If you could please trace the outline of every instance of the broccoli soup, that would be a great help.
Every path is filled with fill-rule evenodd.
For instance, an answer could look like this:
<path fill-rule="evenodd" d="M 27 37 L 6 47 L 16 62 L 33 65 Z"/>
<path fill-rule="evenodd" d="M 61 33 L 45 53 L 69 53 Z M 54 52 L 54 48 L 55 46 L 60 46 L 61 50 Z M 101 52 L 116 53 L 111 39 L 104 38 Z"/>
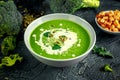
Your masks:
<path fill-rule="evenodd" d="M 84 53 L 88 48 L 90 44 L 90 38 L 88 33 L 82 26 L 77 24 L 73 22 L 68 20 L 63 20 L 60 19 L 56 20 L 52 20 L 44 23 L 40 25 L 32 31 L 31 35 L 30 36 L 30 45 L 33 51 L 40 55 L 48 58 L 57 59 L 67 59 L 76 57 Z"/>

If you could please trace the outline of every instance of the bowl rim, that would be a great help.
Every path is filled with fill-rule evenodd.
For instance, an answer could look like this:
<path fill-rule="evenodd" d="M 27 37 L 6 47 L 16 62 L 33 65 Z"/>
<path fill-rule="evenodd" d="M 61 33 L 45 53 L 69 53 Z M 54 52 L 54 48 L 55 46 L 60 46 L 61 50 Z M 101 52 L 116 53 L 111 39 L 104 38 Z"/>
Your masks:
<path fill-rule="evenodd" d="M 27 48 L 33 56 L 41 57 L 39 57 L 46 60 L 50 60 L 50 61 L 70 61 L 70 60 L 74 60 L 84 56 L 83 57 L 86 56 L 92 49 L 94 46 L 96 42 L 96 34 L 92 26 L 87 21 L 79 17 L 80 16 L 72 15 L 72 14 L 67 14 L 67 13 L 52 13 L 52 14 L 48 14 L 41 17 L 40 17 L 34 20 L 33 22 L 29 24 L 28 27 L 26 29 L 24 34 L 24 42 Z M 28 46 L 29 45 L 29 40 L 27 40 L 26 36 L 27 36 L 27 31 L 29 30 L 30 27 L 29 26 L 30 26 L 39 20 L 39 19 L 42 19 L 46 17 L 49 17 L 49 16 L 55 16 L 55 15 L 64 15 L 64 16 L 71 16 L 73 17 L 76 18 L 84 22 L 86 24 L 89 25 L 90 29 L 94 32 L 92 33 L 94 37 L 93 42 L 90 42 L 90 44 L 87 50 L 82 54 L 78 56 L 72 58 L 68 58 L 68 59 L 54 59 L 54 58 L 48 58 L 48 57 L 44 57 L 44 56 L 39 55 L 39 54 L 35 53 L 31 48 L 32 47 Z M 60 18 L 60 19 L 62 19 Z M 70 20 L 68 19 L 68 20 Z M 83 28 L 85 28 L 83 27 Z M 54 19 L 53 19 L 54 20 Z M 49 21 L 49 20 L 48 20 Z M 35 28 L 34 28 L 35 29 Z M 89 35 L 90 35 L 90 34 Z M 91 43 L 92 43 L 92 44 Z M 91 46 L 90 46 L 91 45 Z"/>
<path fill-rule="evenodd" d="M 104 27 L 103 29 L 101 25 L 100 27 L 100 25 L 97 21 L 97 17 L 95 15 L 95 21 L 98 27 L 103 31 L 110 34 L 120 34 L 120 32 L 116 32 L 105 30 Z M 104 12 L 108 12 L 112 10 L 103 10 L 105 11 Z M 98 14 L 101 12 L 103 12 L 103 11 L 100 11 Z"/>

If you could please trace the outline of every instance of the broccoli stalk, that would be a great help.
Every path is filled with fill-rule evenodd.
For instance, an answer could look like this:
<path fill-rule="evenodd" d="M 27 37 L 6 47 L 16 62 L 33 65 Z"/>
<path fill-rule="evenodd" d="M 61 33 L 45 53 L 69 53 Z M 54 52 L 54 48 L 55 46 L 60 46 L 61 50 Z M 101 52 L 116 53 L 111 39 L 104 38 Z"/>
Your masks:
<path fill-rule="evenodd" d="M 89 7 L 93 8 L 91 7 L 95 8 L 99 7 L 100 3 L 100 1 L 98 0 L 82 0 L 84 1 L 80 4 L 82 5 L 81 8 L 85 8 Z"/>
<path fill-rule="evenodd" d="M 107 71 L 112 72 L 114 70 L 109 66 L 111 65 L 108 64 L 104 65 L 104 71 Z"/>
<path fill-rule="evenodd" d="M 4 56 L 6 57 L 2 58 L 0 66 L 1 69 L 4 65 L 5 66 L 10 67 L 14 65 L 16 62 L 17 61 L 21 62 L 23 58 L 24 57 L 20 57 L 18 53 L 14 54 L 13 54 L 9 56 Z"/>
<path fill-rule="evenodd" d="M 77 10 L 81 8 L 89 8 L 87 7 L 94 8 L 98 8 L 100 4 L 100 0 L 49 0 L 50 7 L 53 12 L 60 12 L 73 13 Z"/>

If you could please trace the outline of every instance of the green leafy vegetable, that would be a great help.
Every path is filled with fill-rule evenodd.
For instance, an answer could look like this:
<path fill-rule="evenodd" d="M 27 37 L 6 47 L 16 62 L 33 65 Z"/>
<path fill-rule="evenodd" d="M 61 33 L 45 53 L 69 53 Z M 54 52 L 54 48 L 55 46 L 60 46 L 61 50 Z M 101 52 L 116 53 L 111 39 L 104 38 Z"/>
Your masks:
<path fill-rule="evenodd" d="M 111 65 L 108 64 L 104 65 L 104 71 L 107 71 L 112 72 L 114 70 L 109 66 Z"/>
<path fill-rule="evenodd" d="M 15 3 L 14 5 L 14 1 L 10 0 L 5 2 L 4 1 L 0 1 L 0 37 L 3 37 L 5 35 L 17 35 L 19 32 L 21 28 L 20 27 L 22 24 L 22 16 L 18 10 L 17 9 Z"/>
<path fill-rule="evenodd" d="M 98 8 L 100 4 L 100 0 L 49 0 L 50 7 L 53 12 L 62 12 L 73 13 L 77 10 L 81 8 L 88 8 L 86 7 L 94 8 Z"/>
<path fill-rule="evenodd" d="M 50 37 L 48 36 L 52 33 L 49 32 L 47 32 L 43 34 L 45 37 Z"/>
<path fill-rule="evenodd" d="M 13 54 L 9 56 L 4 56 L 6 57 L 2 58 L 0 65 L 0 69 L 1 68 L 4 66 L 10 67 L 14 65 L 16 62 L 17 61 L 21 62 L 23 58 L 24 57 L 20 57 L 18 53 L 14 54 Z"/>
<path fill-rule="evenodd" d="M 53 45 L 52 50 L 56 50 L 61 48 L 58 44 L 54 44 L 54 47 Z"/>
<path fill-rule="evenodd" d="M 111 54 L 109 50 L 108 52 L 107 49 L 103 47 L 99 47 L 95 45 L 93 49 L 93 53 L 94 52 L 101 56 L 105 57 L 109 57 L 113 58 L 112 52 Z"/>
<path fill-rule="evenodd" d="M 11 51 L 15 49 L 16 45 L 16 37 L 12 36 L 9 36 L 5 38 L 4 39 L 2 42 L 1 47 L 1 51 L 3 54 L 4 55 L 8 55 L 9 51 Z"/>

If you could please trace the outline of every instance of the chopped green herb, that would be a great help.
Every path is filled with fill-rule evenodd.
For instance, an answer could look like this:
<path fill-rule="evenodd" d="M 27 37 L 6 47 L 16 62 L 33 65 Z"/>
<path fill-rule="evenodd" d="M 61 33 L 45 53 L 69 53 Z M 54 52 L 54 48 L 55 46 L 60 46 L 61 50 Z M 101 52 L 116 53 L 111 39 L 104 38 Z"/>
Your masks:
<path fill-rule="evenodd" d="M 93 49 L 93 52 L 97 53 L 99 55 L 104 57 L 108 57 L 113 58 L 112 52 L 111 54 L 109 50 L 108 52 L 107 49 L 103 47 L 99 47 L 95 45 Z"/>
<path fill-rule="evenodd" d="M 52 50 L 56 50 L 61 48 L 58 44 L 54 44 L 54 47 L 53 45 Z"/>
<path fill-rule="evenodd" d="M 49 37 L 50 32 L 47 32 L 43 34 L 45 37 Z"/>
<path fill-rule="evenodd" d="M 104 71 L 107 71 L 112 72 L 114 70 L 109 66 L 111 65 L 107 64 L 104 66 Z"/>

